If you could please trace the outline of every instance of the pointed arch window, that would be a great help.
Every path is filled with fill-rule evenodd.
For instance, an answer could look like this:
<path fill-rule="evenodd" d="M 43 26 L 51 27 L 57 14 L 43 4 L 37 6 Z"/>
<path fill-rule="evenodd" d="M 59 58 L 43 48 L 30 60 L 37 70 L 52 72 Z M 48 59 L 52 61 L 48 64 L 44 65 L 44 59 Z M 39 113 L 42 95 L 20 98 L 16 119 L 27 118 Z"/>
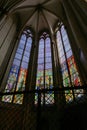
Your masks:
<path fill-rule="evenodd" d="M 29 62 L 31 49 L 32 43 L 32 34 L 30 30 L 28 29 L 29 30 L 24 30 L 20 38 L 19 44 L 15 54 L 13 62 L 11 67 L 10 70 L 7 81 L 5 89 L 5 92 L 12 92 L 25 90 L 26 79 L 28 70 L 28 66 Z M 11 102 L 15 103 L 22 104 L 23 100 L 23 94 L 18 94 L 20 95 L 7 95 L 2 97 L 2 101 L 7 102 Z"/>
<path fill-rule="evenodd" d="M 64 25 L 61 25 L 61 26 L 57 32 L 57 42 L 58 50 L 59 58 L 61 69 L 63 81 L 63 86 L 65 87 L 70 86 L 68 87 L 73 86 L 77 86 L 81 85 L 80 77 L 78 72 L 76 64 L 72 50 L 70 44 L 67 33 L 64 27 Z M 73 100 L 73 97 L 77 98 L 81 96 L 83 92 L 82 90 L 78 90 L 70 91 L 72 90 L 69 90 L 65 91 L 65 93 L 66 101 L 70 101 Z"/>
<path fill-rule="evenodd" d="M 53 88 L 53 78 L 52 65 L 52 61 L 51 46 L 51 41 L 49 36 L 47 35 L 49 34 L 44 33 L 41 37 L 39 41 L 39 48 L 38 55 L 37 70 L 36 85 L 36 89 L 49 89 Z M 54 102 L 54 94 L 50 91 L 44 94 L 41 94 L 41 104 L 53 104 Z M 36 94 L 35 97 L 35 104 L 37 104 L 38 94 Z"/>

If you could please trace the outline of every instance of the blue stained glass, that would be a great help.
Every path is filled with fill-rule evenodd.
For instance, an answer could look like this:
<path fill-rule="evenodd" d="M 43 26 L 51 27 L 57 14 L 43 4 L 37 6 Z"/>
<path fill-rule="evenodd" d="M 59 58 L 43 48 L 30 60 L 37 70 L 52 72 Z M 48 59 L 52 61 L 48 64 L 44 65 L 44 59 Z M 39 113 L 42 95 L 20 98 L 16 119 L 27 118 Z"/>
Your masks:
<path fill-rule="evenodd" d="M 23 52 L 23 50 L 19 48 L 17 49 L 17 53 L 22 54 Z"/>
<path fill-rule="evenodd" d="M 64 41 L 64 47 L 66 44 L 70 45 L 68 38 Z"/>
<path fill-rule="evenodd" d="M 51 57 L 51 53 L 46 53 L 46 57 Z"/>
<path fill-rule="evenodd" d="M 21 54 L 17 53 L 16 52 L 15 58 L 19 60 L 21 60 L 22 56 Z"/>
<path fill-rule="evenodd" d="M 26 48 L 30 49 L 29 48 L 31 49 L 31 43 L 27 43 L 26 46 Z"/>
<path fill-rule="evenodd" d="M 27 40 L 27 42 L 30 46 L 32 42 L 32 38 L 30 36 Z"/>
<path fill-rule="evenodd" d="M 38 58 L 44 58 L 44 53 L 39 53 Z"/>
<path fill-rule="evenodd" d="M 68 44 L 65 45 L 65 50 L 66 52 L 71 49 L 70 45 Z"/>
<path fill-rule="evenodd" d="M 38 64 L 38 70 L 43 70 L 44 68 L 44 64 Z"/>
<path fill-rule="evenodd" d="M 32 39 L 31 37 L 28 38 L 28 36 L 30 36 L 27 31 L 25 31 L 26 34 L 22 34 L 21 38 L 20 39 L 18 47 L 16 51 L 15 57 L 14 58 L 13 63 L 10 70 L 6 86 L 5 91 L 6 92 L 14 92 L 16 90 L 17 92 L 20 88 L 20 90 L 24 90 L 25 88 L 26 78 L 27 74 L 27 70 L 29 62 L 30 51 L 31 47 Z M 14 104 L 15 103 L 22 104 L 23 100 L 23 94 L 19 95 L 21 96 L 17 95 L 19 96 L 4 96 L 2 97 L 2 101 L 8 102 L 12 102 L 12 100 Z M 27 34 L 27 36 L 25 35 Z"/>
<path fill-rule="evenodd" d="M 46 49 L 46 53 L 49 53 L 47 52 L 51 53 L 51 49 L 49 47 L 47 48 Z"/>
<path fill-rule="evenodd" d="M 19 67 L 14 65 L 12 65 L 11 72 L 18 73 Z"/>
<path fill-rule="evenodd" d="M 41 42 L 40 43 L 39 48 L 42 49 L 40 48 L 44 48 L 44 40 Z"/>
<path fill-rule="evenodd" d="M 38 61 L 37 76 L 36 85 L 36 89 L 51 88 L 53 87 L 52 83 L 53 85 L 52 77 L 53 79 L 52 74 L 52 66 L 51 53 L 50 38 L 46 38 L 45 41 L 42 39 L 39 41 L 39 48 L 38 57 Z M 54 103 L 54 93 L 52 99 L 51 96 L 48 95 L 52 92 L 48 92 L 50 93 L 47 95 L 41 94 L 41 103 L 42 105 L 45 99 L 45 103 L 48 104 Z M 37 95 L 36 93 L 35 98 L 35 104 L 37 104 L 38 93 Z M 47 103 L 47 100 L 49 100 L 49 103 Z M 49 97 L 49 99 L 46 98 Z M 45 83 L 44 81 L 45 79 Z"/>
<path fill-rule="evenodd" d="M 43 53 L 44 55 L 44 48 L 42 48 L 39 50 L 39 54 Z"/>
<path fill-rule="evenodd" d="M 44 43 L 40 44 L 39 49 L 39 52 L 41 48 L 42 50 L 44 48 L 44 44 L 42 44 Z"/>
<path fill-rule="evenodd" d="M 38 60 L 38 64 L 40 64 L 44 63 L 44 59 L 43 58 L 39 58 Z"/>
<path fill-rule="evenodd" d="M 46 57 L 45 61 L 48 62 L 52 62 L 51 59 L 51 57 Z"/>
<path fill-rule="evenodd" d="M 22 40 L 26 41 L 26 35 L 24 33 L 21 37 Z"/>
<path fill-rule="evenodd" d="M 52 63 L 46 63 L 45 68 L 48 69 L 52 68 Z"/>
<path fill-rule="evenodd" d="M 62 33 L 63 37 L 63 41 L 65 41 L 67 39 L 67 35 L 65 34 L 64 36 Z"/>
<path fill-rule="evenodd" d="M 72 50 L 69 50 L 66 54 L 67 58 L 71 57 L 72 55 Z"/>
<path fill-rule="evenodd" d="M 31 52 L 29 51 L 31 50 L 30 46 L 26 46 L 25 51 Z"/>
<path fill-rule="evenodd" d="M 19 43 L 20 47 L 22 45 L 25 45 L 25 41 L 21 39 Z"/>
<path fill-rule="evenodd" d="M 46 38 L 45 42 L 47 47 L 48 44 L 49 46 L 50 44 L 50 38 Z"/>
<path fill-rule="evenodd" d="M 17 74 L 13 72 L 10 71 L 9 75 L 9 79 L 12 80 L 16 80 L 17 78 Z"/>
<path fill-rule="evenodd" d="M 30 55 L 31 54 L 27 51 L 25 51 L 24 54 L 24 56 L 29 57 Z"/>
<path fill-rule="evenodd" d="M 24 62 L 22 62 L 21 67 L 25 69 L 29 68 L 28 67 L 28 63 Z"/>
<path fill-rule="evenodd" d="M 20 60 L 16 59 L 14 59 L 13 64 L 17 66 L 20 66 Z"/>
<path fill-rule="evenodd" d="M 23 60 L 24 62 L 28 62 L 29 60 L 29 58 L 25 56 L 23 56 Z"/>
<path fill-rule="evenodd" d="M 23 49 L 24 49 L 24 44 L 19 44 L 18 48 Z"/>
<path fill-rule="evenodd" d="M 46 44 L 45 46 L 46 48 L 50 48 L 50 44 L 49 42 L 48 44 L 46 40 Z"/>
<path fill-rule="evenodd" d="M 65 29 L 63 24 L 61 27 L 61 32 L 65 32 Z"/>

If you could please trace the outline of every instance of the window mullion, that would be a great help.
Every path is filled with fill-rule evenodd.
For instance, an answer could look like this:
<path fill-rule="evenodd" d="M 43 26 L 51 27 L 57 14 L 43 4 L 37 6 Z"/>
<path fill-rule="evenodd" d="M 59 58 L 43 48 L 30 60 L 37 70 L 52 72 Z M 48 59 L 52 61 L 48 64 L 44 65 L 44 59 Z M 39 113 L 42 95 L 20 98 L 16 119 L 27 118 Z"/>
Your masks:
<path fill-rule="evenodd" d="M 45 51 L 45 45 L 46 47 L 45 42 L 45 38 L 44 40 L 44 90 L 45 88 L 45 54 L 46 56 Z M 45 93 L 43 93 L 43 103 L 45 106 Z"/>
<path fill-rule="evenodd" d="M 27 41 L 27 36 L 25 42 L 25 43 L 23 51 L 21 60 L 20 61 L 19 71 L 18 72 L 17 79 L 14 92 L 16 91 L 17 87 L 18 80 L 19 76 L 22 63 L 25 50 Z M 15 95 L 13 95 L 12 103 L 14 100 Z"/>
<path fill-rule="evenodd" d="M 66 63 L 69 76 L 70 84 L 72 86 L 71 76 L 70 73 L 67 61 L 66 53 L 63 40 L 61 30 L 60 31 L 61 39 L 64 52 L 65 58 Z"/>

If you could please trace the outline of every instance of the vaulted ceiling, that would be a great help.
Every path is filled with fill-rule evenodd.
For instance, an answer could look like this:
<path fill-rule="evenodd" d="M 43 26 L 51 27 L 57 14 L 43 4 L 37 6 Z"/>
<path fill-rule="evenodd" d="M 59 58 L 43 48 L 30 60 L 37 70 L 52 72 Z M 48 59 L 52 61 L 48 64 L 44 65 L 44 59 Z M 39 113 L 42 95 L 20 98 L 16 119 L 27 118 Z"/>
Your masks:
<path fill-rule="evenodd" d="M 47 30 L 51 32 L 51 34 L 55 25 L 61 17 L 63 15 L 63 11 L 62 7 L 61 0 L 0 0 L 0 6 L 3 12 L 5 12 L 9 15 L 14 16 L 18 19 L 18 24 L 19 22 L 20 29 L 22 29 L 26 26 L 28 26 L 32 27 L 32 28 L 35 32 L 37 32 L 35 31 L 40 32 L 44 30 Z"/>

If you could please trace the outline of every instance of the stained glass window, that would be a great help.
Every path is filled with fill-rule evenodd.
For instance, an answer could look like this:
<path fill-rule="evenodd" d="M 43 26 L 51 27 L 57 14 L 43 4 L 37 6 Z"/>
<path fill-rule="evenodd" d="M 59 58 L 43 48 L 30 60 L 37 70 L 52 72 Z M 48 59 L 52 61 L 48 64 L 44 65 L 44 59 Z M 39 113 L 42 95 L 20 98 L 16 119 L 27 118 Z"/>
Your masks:
<path fill-rule="evenodd" d="M 81 85 L 80 76 L 79 78 L 79 73 L 78 73 L 76 64 L 73 54 L 70 44 L 67 33 L 64 27 L 64 25 L 61 25 L 61 27 L 57 32 L 57 42 L 59 57 L 61 68 L 62 75 L 63 79 L 63 85 L 64 87 L 77 86 Z M 66 92 L 65 90 L 65 95 L 67 103 L 68 101 L 72 101 L 73 99 L 73 97 L 76 97 L 77 98 L 81 96 L 83 92 L 82 90 L 74 90 L 74 95 L 73 94 L 71 90 L 67 90 Z"/>
<path fill-rule="evenodd" d="M 9 92 L 20 91 L 26 90 L 25 89 L 26 80 L 28 67 L 30 56 L 30 54 L 32 42 L 32 36 L 31 32 L 26 30 L 26 32 L 25 30 L 21 36 L 18 47 L 16 51 L 16 52 L 11 68 L 8 76 L 7 83 L 5 88 L 5 92 Z M 23 94 L 18 94 L 20 95 L 12 95 L 4 96 L 2 97 L 2 101 L 7 102 L 11 102 L 15 103 L 22 104 L 23 100 Z"/>
<path fill-rule="evenodd" d="M 52 60 L 51 49 L 51 45 L 50 41 L 51 42 L 49 37 L 48 35 L 47 37 L 45 32 L 45 37 L 43 33 L 43 36 L 44 38 L 41 38 L 39 42 L 39 46 L 38 57 L 37 67 L 38 65 L 37 70 L 36 86 L 36 89 L 52 89 L 53 87 L 53 81 L 52 66 Z M 41 104 L 45 103 L 46 104 L 53 104 L 54 102 L 54 93 L 50 91 L 49 90 L 46 94 L 42 94 L 41 92 Z M 37 104 L 38 96 L 38 95 L 36 92 L 35 99 L 35 104 Z"/>

